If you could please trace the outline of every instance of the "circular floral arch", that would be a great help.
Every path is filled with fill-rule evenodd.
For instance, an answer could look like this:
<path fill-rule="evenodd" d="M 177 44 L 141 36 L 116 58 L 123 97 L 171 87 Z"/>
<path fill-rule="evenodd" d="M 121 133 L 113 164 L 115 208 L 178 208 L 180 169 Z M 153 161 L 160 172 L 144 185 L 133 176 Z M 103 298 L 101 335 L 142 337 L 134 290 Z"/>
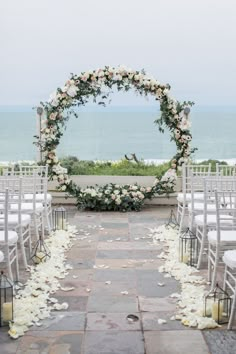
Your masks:
<path fill-rule="evenodd" d="M 194 103 L 190 102 L 185 102 L 181 103 L 170 96 L 170 86 L 162 84 L 155 79 L 149 76 L 143 71 L 137 71 L 121 66 L 116 68 L 108 66 L 103 68 L 83 72 L 79 75 L 71 74 L 70 78 L 63 87 L 57 89 L 50 97 L 49 101 L 42 103 L 46 116 L 45 126 L 41 131 L 41 139 L 37 137 L 38 141 L 36 143 L 44 154 L 45 162 L 49 167 L 49 178 L 59 181 L 59 189 L 67 192 L 77 198 L 77 205 L 80 207 L 98 210 L 139 210 L 141 207 L 145 198 L 150 198 L 155 194 L 163 194 L 173 191 L 176 181 L 177 176 L 176 171 L 189 157 L 195 149 L 191 149 L 189 145 L 192 139 L 188 114 L 190 110 L 189 107 Z M 115 85 L 118 90 L 126 91 L 133 89 L 142 95 L 152 95 L 160 104 L 161 117 L 155 121 L 159 126 L 159 130 L 163 132 L 163 127 L 167 127 L 170 132 L 171 139 L 175 142 L 177 149 L 175 156 L 171 160 L 171 167 L 160 179 L 156 179 L 154 185 L 146 188 L 138 186 L 120 186 L 111 184 L 101 187 L 89 187 L 83 190 L 72 181 L 69 177 L 66 169 L 61 166 L 56 155 L 56 149 L 63 134 L 63 129 L 72 111 L 75 114 L 72 107 L 84 105 L 93 97 L 95 103 L 99 97 L 99 104 L 104 104 L 104 100 L 108 97 L 109 93 L 103 93 L 104 86 L 111 90 Z"/>

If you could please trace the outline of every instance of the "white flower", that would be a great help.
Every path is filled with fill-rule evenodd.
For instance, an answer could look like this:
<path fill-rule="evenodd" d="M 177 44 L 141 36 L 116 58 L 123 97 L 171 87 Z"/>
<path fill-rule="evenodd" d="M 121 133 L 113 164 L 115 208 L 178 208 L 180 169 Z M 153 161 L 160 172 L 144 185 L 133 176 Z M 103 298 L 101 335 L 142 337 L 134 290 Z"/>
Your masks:
<path fill-rule="evenodd" d="M 76 86 L 77 85 L 72 84 L 74 85 L 70 85 L 67 89 L 67 94 L 71 97 L 75 97 L 77 93 L 78 89 Z"/>
<path fill-rule="evenodd" d="M 54 92 L 50 95 L 49 102 L 51 105 L 55 107 L 59 105 L 59 101 L 60 95 L 58 95 L 56 91 Z"/>

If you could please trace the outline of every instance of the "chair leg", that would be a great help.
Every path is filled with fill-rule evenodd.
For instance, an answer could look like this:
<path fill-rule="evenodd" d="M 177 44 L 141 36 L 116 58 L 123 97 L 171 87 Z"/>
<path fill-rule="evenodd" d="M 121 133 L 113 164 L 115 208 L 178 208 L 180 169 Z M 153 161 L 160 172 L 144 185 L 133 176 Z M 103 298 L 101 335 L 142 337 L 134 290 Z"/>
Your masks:
<path fill-rule="evenodd" d="M 225 267 L 224 273 L 223 286 L 223 290 L 226 291 L 227 283 L 226 285 L 227 281 L 227 272 L 228 268 L 226 264 Z"/>
<path fill-rule="evenodd" d="M 49 235 L 51 232 L 51 225 L 49 216 L 48 212 L 48 208 L 46 205 L 45 210 L 45 215 L 46 221 L 48 232 Z"/>
<path fill-rule="evenodd" d="M 8 274 L 11 281 L 14 281 L 12 272 L 11 263 L 9 251 L 9 248 L 7 248 L 7 257 L 6 255 L 7 266 Z"/>
<path fill-rule="evenodd" d="M 16 281 L 19 281 L 19 264 L 18 257 L 17 246 L 16 244 L 15 251 L 16 255 L 15 256 L 16 272 Z"/>
<path fill-rule="evenodd" d="M 22 254 L 23 262 L 25 268 L 27 268 L 28 267 L 26 255 L 24 242 L 22 234 L 22 226 L 19 227 L 19 232 L 20 246 Z"/>
<path fill-rule="evenodd" d="M 178 201 L 177 212 L 176 218 L 178 223 L 180 223 L 181 208 L 181 206 L 179 202 Z"/>
<path fill-rule="evenodd" d="M 182 211 L 180 219 L 179 233 L 181 233 L 183 228 L 185 213 L 185 209 L 186 207 L 183 203 L 182 210 Z"/>
<path fill-rule="evenodd" d="M 235 287 L 233 301 L 231 311 L 228 325 L 227 329 L 230 330 L 232 329 L 234 316 L 235 316 L 236 304 L 236 284 Z"/>
<path fill-rule="evenodd" d="M 210 244 L 208 244 L 208 282 L 212 281 L 211 280 L 211 275 L 212 271 L 211 266 L 210 251 Z"/>
<path fill-rule="evenodd" d="M 219 250 L 217 247 L 215 257 L 215 262 L 213 272 L 211 284 L 211 289 L 214 289 L 216 285 L 217 272 L 218 268 L 219 258 Z"/>
<path fill-rule="evenodd" d="M 202 236 L 201 241 L 199 241 L 200 245 L 200 249 L 198 258 L 197 269 L 200 269 L 202 261 L 203 254 L 204 250 L 205 240 L 205 232 L 204 227 L 202 231 Z M 199 232 L 200 234 L 199 227 L 197 227 L 196 233 L 198 236 Z M 199 240 L 199 238 L 197 239 Z"/>
<path fill-rule="evenodd" d="M 32 246 L 31 233 L 31 229 L 29 224 L 28 228 L 28 232 L 29 236 L 28 240 L 29 248 L 29 254 L 31 257 L 32 250 Z"/>
<path fill-rule="evenodd" d="M 37 216 L 35 212 L 33 214 L 33 220 L 34 230 L 36 235 L 37 241 L 39 238 L 39 233 L 37 220 Z"/>

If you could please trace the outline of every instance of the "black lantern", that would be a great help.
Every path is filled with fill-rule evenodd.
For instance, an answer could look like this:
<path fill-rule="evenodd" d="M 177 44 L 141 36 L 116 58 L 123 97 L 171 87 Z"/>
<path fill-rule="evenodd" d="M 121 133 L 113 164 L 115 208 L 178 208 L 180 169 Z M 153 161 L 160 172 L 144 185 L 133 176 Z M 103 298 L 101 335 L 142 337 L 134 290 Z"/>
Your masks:
<path fill-rule="evenodd" d="M 174 229 L 178 228 L 179 226 L 179 222 L 178 224 L 177 219 L 173 209 L 171 209 L 170 217 L 169 218 L 167 223 L 165 224 L 166 228 L 169 227 L 173 228 Z"/>
<path fill-rule="evenodd" d="M 9 321 L 13 321 L 13 282 L 5 276 L 3 271 L 1 271 L 0 278 L 0 327 L 7 325 L 9 325 Z"/>
<path fill-rule="evenodd" d="M 198 244 L 196 236 L 188 227 L 186 230 L 180 233 L 179 240 L 179 258 L 180 262 L 182 262 L 190 266 L 196 266 L 198 259 Z"/>
<path fill-rule="evenodd" d="M 36 264 L 42 263 L 47 261 L 51 256 L 51 253 L 48 247 L 45 243 L 40 234 L 40 237 L 35 246 L 31 257 L 32 261 Z"/>
<path fill-rule="evenodd" d="M 67 213 L 65 209 L 66 208 L 60 207 L 55 209 L 54 208 L 53 215 L 53 225 L 54 231 L 59 230 L 67 230 L 68 223 L 67 218 Z"/>
<path fill-rule="evenodd" d="M 217 283 L 215 288 L 208 293 L 204 298 L 204 306 L 203 313 L 204 317 L 210 317 L 215 320 L 218 324 L 225 324 L 229 322 L 231 307 L 231 303 L 232 301 L 230 297 L 227 292 L 222 289 Z"/>

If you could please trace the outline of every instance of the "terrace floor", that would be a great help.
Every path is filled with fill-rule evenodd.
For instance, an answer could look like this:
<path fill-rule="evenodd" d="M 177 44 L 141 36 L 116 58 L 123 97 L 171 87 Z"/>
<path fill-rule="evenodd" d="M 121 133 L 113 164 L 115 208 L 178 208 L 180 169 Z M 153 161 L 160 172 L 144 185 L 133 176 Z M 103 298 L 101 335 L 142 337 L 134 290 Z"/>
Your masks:
<path fill-rule="evenodd" d="M 181 354 L 189 352 L 193 354 L 232 354 L 236 352 L 236 331 L 227 331 L 225 328 L 201 331 L 183 326 L 179 321 L 171 321 L 170 317 L 175 314 L 175 300 L 168 295 L 179 291 L 179 283 L 172 278 L 163 278 L 163 273 L 159 273 L 157 269 L 163 262 L 156 257 L 162 249 L 162 245 L 152 245 L 147 235 L 149 227 L 155 227 L 164 223 L 170 214 L 170 207 L 156 207 L 146 207 L 140 212 L 121 213 L 105 212 L 101 213 L 91 212 L 81 212 L 69 207 L 70 224 L 76 225 L 80 232 L 74 245 L 68 253 L 68 261 L 73 267 L 68 276 L 60 283 L 65 287 L 75 287 L 74 291 L 64 292 L 59 290 L 55 296 L 60 302 L 69 302 L 69 310 L 52 312 L 52 318 L 43 321 L 43 326 L 37 328 L 33 327 L 22 337 L 17 340 L 13 340 L 8 337 L 6 328 L 0 328 L 0 354 L 14 353 L 21 354 L 169 354 Z M 167 324 L 158 324 L 159 318 L 167 320 Z M 159 287 L 157 282 L 164 282 L 165 286 Z M 127 319 L 127 315 L 131 315 L 131 320 Z"/>

